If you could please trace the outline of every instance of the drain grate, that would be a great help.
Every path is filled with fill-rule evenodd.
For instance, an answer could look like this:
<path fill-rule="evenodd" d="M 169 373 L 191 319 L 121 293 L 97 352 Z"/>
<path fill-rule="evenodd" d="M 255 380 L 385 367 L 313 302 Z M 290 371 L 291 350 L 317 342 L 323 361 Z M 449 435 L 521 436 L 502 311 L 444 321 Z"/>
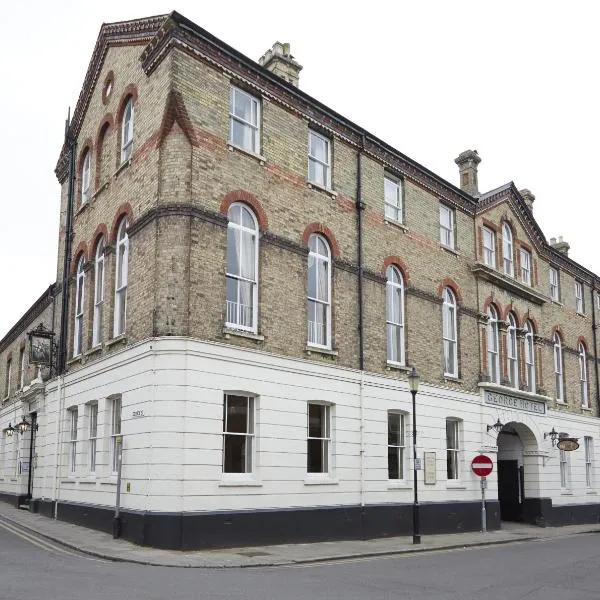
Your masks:
<path fill-rule="evenodd" d="M 248 557 L 269 556 L 270 556 L 270 553 L 261 551 L 246 551 L 244 552 L 239 552 L 238 554 L 242 556 Z"/>

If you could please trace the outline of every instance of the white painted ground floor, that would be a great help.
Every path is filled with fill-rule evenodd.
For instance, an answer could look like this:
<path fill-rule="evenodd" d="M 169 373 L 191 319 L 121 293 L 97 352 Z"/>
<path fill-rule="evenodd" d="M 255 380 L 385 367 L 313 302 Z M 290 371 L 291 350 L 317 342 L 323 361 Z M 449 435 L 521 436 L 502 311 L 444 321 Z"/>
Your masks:
<path fill-rule="evenodd" d="M 185 548 L 284 541 L 397 535 L 411 531 L 413 494 L 412 399 L 406 381 L 321 364 L 184 338 L 162 338 L 142 342 L 66 376 L 25 388 L 16 402 L 3 405 L 0 414 L 1 443 L 0 496 L 9 501 L 31 497 L 30 509 L 100 529 L 110 529 L 116 502 L 119 439 L 123 439 L 120 501 L 123 535 L 137 542 L 159 546 Z M 422 384 L 416 397 L 418 488 L 423 533 L 480 528 L 481 480 L 470 471 L 471 460 L 481 452 L 493 458 L 494 470 L 488 479 L 488 528 L 498 528 L 501 518 L 544 523 L 597 522 L 600 512 L 597 490 L 599 419 L 593 416 L 558 413 L 548 409 L 549 398 L 487 385 L 474 395 Z M 580 449 L 561 453 L 544 434 L 554 429 L 579 439 Z M 23 434 L 8 435 L 8 427 L 23 418 L 38 425 Z M 486 427 L 499 421 L 504 425 L 500 433 Z"/>

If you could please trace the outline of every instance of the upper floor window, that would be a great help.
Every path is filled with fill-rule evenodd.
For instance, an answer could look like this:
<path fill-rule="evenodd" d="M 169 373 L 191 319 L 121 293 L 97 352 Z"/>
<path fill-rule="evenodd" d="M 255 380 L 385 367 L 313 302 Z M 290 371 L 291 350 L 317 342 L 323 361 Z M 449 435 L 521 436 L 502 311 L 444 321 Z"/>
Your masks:
<path fill-rule="evenodd" d="M 503 242 L 502 246 L 503 248 L 503 269 L 506 274 L 514 278 L 513 240 L 512 232 L 508 224 L 504 223 L 502 230 Z"/>
<path fill-rule="evenodd" d="M 254 458 L 254 397 L 226 394 L 224 399 L 223 414 L 223 473 L 252 473 Z"/>
<path fill-rule="evenodd" d="M 127 298 L 128 276 L 128 262 L 129 246 L 127 230 L 127 219 L 123 218 L 119 226 L 117 234 L 116 253 L 115 301 L 114 316 L 114 337 L 125 333 L 126 323 L 126 310 Z"/>
<path fill-rule="evenodd" d="M 102 343 L 103 314 L 104 292 L 105 271 L 104 252 L 105 245 L 103 237 L 98 240 L 95 254 L 94 275 L 94 301 L 92 335 L 92 346 L 95 347 Z"/>
<path fill-rule="evenodd" d="M 309 403 L 307 409 L 307 473 L 329 473 L 331 461 L 331 415 L 330 406 L 321 404 Z"/>
<path fill-rule="evenodd" d="M 5 397 L 8 398 L 10 394 L 11 385 L 12 371 L 12 360 L 9 358 L 7 361 L 6 365 L 6 369 L 5 392 Z"/>
<path fill-rule="evenodd" d="M 22 390 L 25 384 L 25 349 L 21 347 L 19 355 L 19 389 Z"/>
<path fill-rule="evenodd" d="M 456 419 L 448 418 L 446 420 L 446 436 L 447 458 L 447 480 L 458 480 L 460 476 L 460 421 Z"/>
<path fill-rule="evenodd" d="M 549 267 L 549 276 L 550 296 L 553 301 L 559 302 L 560 300 L 559 277 L 558 270 L 553 267 Z"/>
<path fill-rule="evenodd" d="M 387 315 L 386 323 L 387 327 L 387 358 L 389 362 L 404 364 L 404 288 L 402 275 L 398 269 L 393 266 L 389 266 L 386 272 L 387 278 L 386 293 Z"/>
<path fill-rule="evenodd" d="M 450 208 L 440 203 L 440 243 L 444 246 L 453 249 L 455 237 L 454 228 L 454 211 Z"/>
<path fill-rule="evenodd" d="M 520 259 L 521 281 L 527 285 L 531 285 L 532 281 L 532 263 L 531 254 L 528 250 L 521 248 L 520 251 Z"/>
<path fill-rule="evenodd" d="M 579 354 L 579 362 L 580 384 L 580 393 L 581 403 L 582 407 L 588 407 L 588 387 L 587 366 L 587 362 L 586 351 L 583 343 L 580 343 L 578 348 Z"/>
<path fill-rule="evenodd" d="M 331 188 L 331 141 L 327 138 L 309 129 L 308 175 L 309 181 L 325 188 Z"/>
<path fill-rule="evenodd" d="M 446 287 L 443 293 L 443 306 L 442 310 L 443 332 L 444 374 L 449 376 L 458 377 L 457 340 L 457 320 L 456 318 L 457 312 L 456 300 L 454 294 L 450 288 Z"/>
<path fill-rule="evenodd" d="M 230 126 L 229 141 L 234 145 L 255 154 L 260 154 L 260 103 L 258 99 L 236 87 L 231 87 L 230 92 Z"/>
<path fill-rule="evenodd" d="M 401 223 L 403 222 L 402 184 L 400 180 L 386 176 L 384 179 L 384 209 L 385 218 Z"/>
<path fill-rule="evenodd" d="M 84 156 L 81 173 L 81 203 L 82 205 L 87 202 L 89 198 L 89 194 L 91 177 L 91 151 L 87 149 Z"/>
<path fill-rule="evenodd" d="M 499 340 L 498 315 L 495 307 L 490 305 L 488 309 L 487 340 L 487 351 L 488 373 L 490 382 L 500 384 Z"/>
<path fill-rule="evenodd" d="M 514 315 L 509 313 L 507 323 L 508 327 L 507 332 L 507 358 L 509 383 L 511 387 L 518 388 L 519 384 L 519 376 L 517 334 L 517 327 Z"/>
<path fill-rule="evenodd" d="M 235 203 L 230 206 L 228 213 L 227 250 L 226 293 L 226 325 L 233 327 L 257 333 L 258 279 L 258 225 L 255 215 L 245 204 Z"/>
<path fill-rule="evenodd" d="M 575 297 L 576 311 L 580 314 L 584 314 L 584 290 L 583 285 L 580 281 L 575 281 Z"/>
<path fill-rule="evenodd" d="M 307 294 L 308 306 L 308 343 L 316 346 L 331 348 L 331 261 L 330 248 L 324 237 L 313 233 L 309 239 L 308 278 L 308 290 Z"/>
<path fill-rule="evenodd" d="M 405 414 L 391 411 L 388 414 L 388 479 L 393 480 L 405 480 Z"/>
<path fill-rule="evenodd" d="M 84 258 L 82 255 L 78 261 L 76 280 L 75 310 L 73 356 L 77 356 L 82 353 L 83 333 L 83 323 L 84 303 L 85 285 Z"/>
<path fill-rule="evenodd" d="M 133 146 L 134 111 L 133 98 L 130 97 L 127 102 L 123 114 L 121 134 L 121 163 L 125 162 L 131 158 Z"/>
<path fill-rule="evenodd" d="M 484 263 L 492 268 L 496 268 L 497 265 L 496 260 L 496 233 L 491 229 L 487 227 L 483 227 L 483 239 Z"/>
<path fill-rule="evenodd" d="M 562 342 L 559 334 L 555 332 L 554 337 L 554 348 L 553 346 L 554 363 L 555 385 L 556 397 L 558 401 L 564 401 L 563 364 Z"/>
<path fill-rule="evenodd" d="M 528 392 L 536 393 L 535 355 L 534 336 L 533 328 L 529 320 L 525 324 L 524 354 L 525 362 L 525 368 L 526 388 Z"/>

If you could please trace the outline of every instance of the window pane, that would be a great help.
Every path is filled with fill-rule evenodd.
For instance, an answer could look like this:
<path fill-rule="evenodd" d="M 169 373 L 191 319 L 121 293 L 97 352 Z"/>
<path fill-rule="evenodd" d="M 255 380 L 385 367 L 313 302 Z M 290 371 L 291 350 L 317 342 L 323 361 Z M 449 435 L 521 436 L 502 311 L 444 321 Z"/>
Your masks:
<path fill-rule="evenodd" d="M 227 414 L 226 431 L 230 433 L 247 433 L 248 403 L 248 399 L 245 397 L 233 396 L 227 396 L 226 400 L 227 408 Z"/>
<path fill-rule="evenodd" d="M 400 453 L 401 449 L 394 447 L 388 447 L 388 479 L 401 479 L 400 468 Z"/>
<path fill-rule="evenodd" d="M 388 416 L 388 445 L 401 445 L 401 441 L 403 437 L 401 429 L 401 414 L 390 413 Z"/>
<path fill-rule="evenodd" d="M 226 435 L 224 437 L 224 472 L 231 473 L 241 473 L 246 472 L 247 458 L 247 437 L 242 435 Z"/>
<path fill-rule="evenodd" d="M 308 409 L 308 433 L 309 437 L 326 437 L 325 424 L 325 406 L 312 404 L 309 404 Z"/>

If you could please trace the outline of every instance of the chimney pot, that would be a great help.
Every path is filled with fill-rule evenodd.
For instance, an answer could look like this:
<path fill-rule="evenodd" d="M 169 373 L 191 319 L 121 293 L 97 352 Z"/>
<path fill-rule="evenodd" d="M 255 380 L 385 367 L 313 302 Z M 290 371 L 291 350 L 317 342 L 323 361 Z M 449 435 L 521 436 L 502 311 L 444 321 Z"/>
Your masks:
<path fill-rule="evenodd" d="M 454 162 L 459 166 L 460 188 L 473 196 L 479 196 L 478 183 L 478 164 L 482 161 L 476 150 L 467 150 L 462 152 L 461 152 Z"/>
<path fill-rule="evenodd" d="M 568 253 L 570 249 L 570 245 L 565 241 L 563 240 L 563 236 L 559 236 L 558 241 L 554 238 L 550 238 L 550 245 L 556 250 L 568 256 Z"/>

